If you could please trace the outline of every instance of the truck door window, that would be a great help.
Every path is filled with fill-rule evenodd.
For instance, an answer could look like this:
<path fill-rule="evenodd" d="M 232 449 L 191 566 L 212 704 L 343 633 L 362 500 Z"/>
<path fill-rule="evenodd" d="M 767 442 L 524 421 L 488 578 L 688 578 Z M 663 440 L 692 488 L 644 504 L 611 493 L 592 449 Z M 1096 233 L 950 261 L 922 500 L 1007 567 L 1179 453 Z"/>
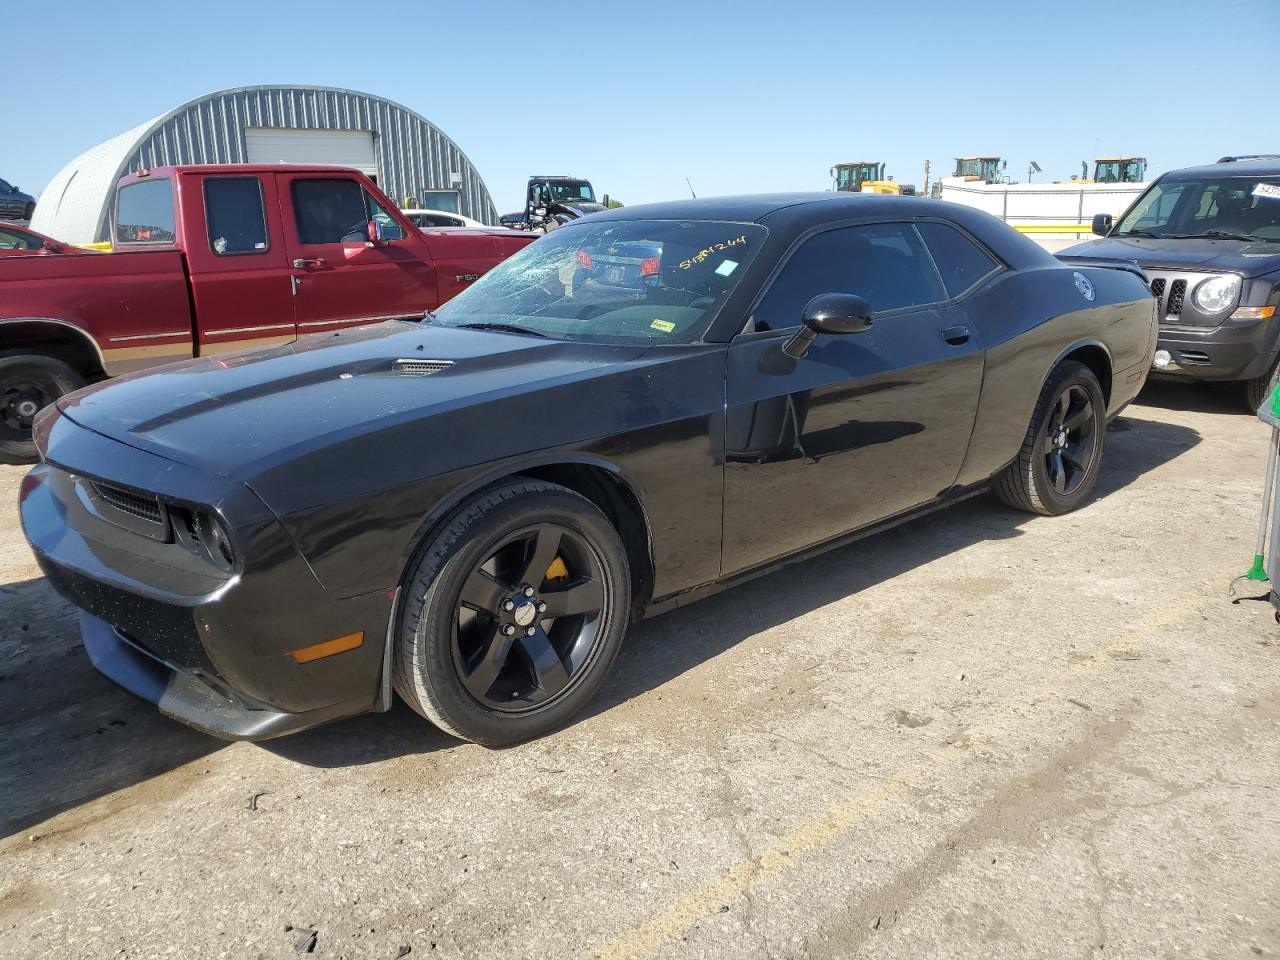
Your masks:
<path fill-rule="evenodd" d="M 223 177 L 206 179 L 204 184 L 205 212 L 210 249 L 217 255 L 261 254 L 266 252 L 269 247 L 261 183 L 257 176 L 243 177 Z"/>
<path fill-rule="evenodd" d="M 172 186 L 168 179 L 158 178 L 138 181 L 127 185 L 118 191 L 115 236 L 117 244 L 172 244 L 175 238 L 175 224 Z"/>
<path fill-rule="evenodd" d="M 368 218 L 363 189 L 358 182 L 350 179 L 307 178 L 294 180 L 292 184 L 292 196 L 299 239 L 302 244 L 327 244 L 368 241 L 367 224 Z"/>
<path fill-rule="evenodd" d="M 392 218 L 385 208 L 366 191 L 365 196 L 367 207 L 367 220 L 377 222 L 379 239 L 385 241 L 405 239 L 405 234 L 398 221 Z"/>

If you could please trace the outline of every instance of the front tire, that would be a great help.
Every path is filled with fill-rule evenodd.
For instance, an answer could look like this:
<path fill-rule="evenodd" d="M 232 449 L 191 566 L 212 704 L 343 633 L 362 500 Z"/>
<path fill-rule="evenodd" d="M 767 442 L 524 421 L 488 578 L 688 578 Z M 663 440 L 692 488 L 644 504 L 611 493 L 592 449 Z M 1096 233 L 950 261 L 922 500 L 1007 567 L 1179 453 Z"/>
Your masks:
<path fill-rule="evenodd" d="M 630 577 L 625 549 L 616 530 L 592 502 L 563 486 L 522 478 L 486 492 L 459 508 L 414 559 L 402 587 L 405 601 L 398 628 L 393 669 L 394 688 L 413 709 L 449 734 L 490 747 L 503 747 L 541 736 L 568 722 L 594 697 L 620 650 L 630 606 Z"/>
<path fill-rule="evenodd" d="M 37 461 L 38 455 L 32 436 L 32 423 L 37 412 L 66 394 L 86 384 L 84 377 L 64 361 L 44 354 L 12 353 L 0 355 L 0 463 L 15 465 L 29 464 Z"/>
<path fill-rule="evenodd" d="M 1277 360 L 1268 372 L 1261 376 L 1244 381 L 1244 400 L 1250 413 L 1255 413 L 1258 409 L 1270 396 L 1280 378 L 1280 360 Z"/>
<path fill-rule="evenodd" d="M 1100 467 L 1105 439 L 1106 405 L 1100 383 L 1091 369 L 1083 363 L 1068 360 L 1054 369 L 1043 388 L 1018 457 L 997 480 L 996 492 L 1007 505 L 1028 512 L 1043 515 L 1060 515 L 1076 509 L 1086 500 L 1096 481 Z"/>

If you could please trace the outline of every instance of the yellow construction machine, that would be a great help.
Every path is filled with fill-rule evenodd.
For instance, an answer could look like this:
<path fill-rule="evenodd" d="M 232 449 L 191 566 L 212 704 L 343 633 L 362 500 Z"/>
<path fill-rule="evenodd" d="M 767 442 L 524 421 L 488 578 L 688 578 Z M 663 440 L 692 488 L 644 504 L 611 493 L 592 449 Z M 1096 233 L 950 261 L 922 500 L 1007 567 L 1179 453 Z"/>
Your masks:
<path fill-rule="evenodd" d="M 837 164 L 830 169 L 836 191 L 897 195 L 915 195 L 915 186 L 910 184 L 900 184 L 885 176 L 883 162 L 850 162 Z"/>

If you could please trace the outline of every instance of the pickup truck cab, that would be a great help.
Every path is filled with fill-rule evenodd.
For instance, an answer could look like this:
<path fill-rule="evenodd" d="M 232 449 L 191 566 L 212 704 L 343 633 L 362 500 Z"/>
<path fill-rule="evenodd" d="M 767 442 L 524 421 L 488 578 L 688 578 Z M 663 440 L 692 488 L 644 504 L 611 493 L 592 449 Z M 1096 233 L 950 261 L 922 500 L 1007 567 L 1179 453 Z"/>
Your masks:
<path fill-rule="evenodd" d="M 126 176 L 118 184 L 111 226 L 112 254 L 11 257 L 0 261 L 0 463 L 34 462 L 31 423 L 39 409 L 88 382 L 190 357 L 242 351 L 354 325 L 417 316 L 444 303 L 492 267 L 537 238 L 504 230 L 420 230 L 361 173 L 346 168 L 271 164 L 162 167 Z"/>
<path fill-rule="evenodd" d="M 1250 410 L 1256 410 L 1280 376 L 1280 156 L 1226 157 L 1214 164 L 1172 171 L 1158 178 L 1115 223 L 1107 213 L 1094 217 L 1093 231 L 1103 237 L 1059 252 L 1062 257 L 1126 260 L 1138 263 L 1150 279 L 1150 288 L 1159 305 L 1159 337 L 1151 375 L 1186 380 L 1240 381 L 1243 401 Z"/>

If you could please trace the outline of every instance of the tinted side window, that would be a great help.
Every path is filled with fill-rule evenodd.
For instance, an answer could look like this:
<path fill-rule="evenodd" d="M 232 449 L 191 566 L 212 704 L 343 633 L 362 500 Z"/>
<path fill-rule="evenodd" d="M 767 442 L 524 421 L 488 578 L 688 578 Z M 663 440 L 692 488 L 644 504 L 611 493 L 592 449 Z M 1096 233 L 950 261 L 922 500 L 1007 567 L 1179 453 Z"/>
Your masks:
<path fill-rule="evenodd" d="M 117 198 L 116 241 L 122 243 L 172 243 L 175 237 L 173 196 L 171 181 L 161 178 L 136 182 L 119 190 Z"/>
<path fill-rule="evenodd" d="M 990 255 L 962 233 L 949 225 L 937 222 L 921 222 L 916 225 L 924 239 L 941 275 L 948 295 L 954 297 L 966 291 L 996 268 L 998 264 Z"/>
<path fill-rule="evenodd" d="M 224 255 L 266 252 L 268 243 L 261 185 L 257 177 L 207 179 L 204 185 L 206 221 L 210 248 L 215 254 Z"/>
<path fill-rule="evenodd" d="M 367 215 L 363 189 L 354 179 L 330 179 L 301 179 L 293 181 L 292 192 L 296 222 L 300 241 L 304 244 L 325 244 L 367 241 Z"/>
<path fill-rule="evenodd" d="M 799 324 L 804 306 L 812 297 L 825 293 L 850 293 L 865 297 L 874 313 L 939 302 L 946 298 L 935 268 L 918 234 L 910 224 L 889 223 L 840 228 L 819 234 L 809 239 L 792 255 L 755 312 L 757 329 L 779 329 Z"/>

